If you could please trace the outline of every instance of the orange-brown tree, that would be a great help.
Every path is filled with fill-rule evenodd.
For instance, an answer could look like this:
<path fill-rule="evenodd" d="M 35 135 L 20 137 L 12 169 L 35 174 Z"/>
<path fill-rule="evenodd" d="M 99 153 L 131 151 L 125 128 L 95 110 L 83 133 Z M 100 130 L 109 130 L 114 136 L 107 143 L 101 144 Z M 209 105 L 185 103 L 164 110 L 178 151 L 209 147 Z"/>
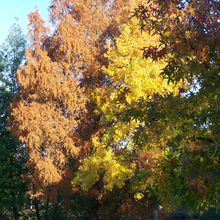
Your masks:
<path fill-rule="evenodd" d="M 105 38 L 112 39 L 119 34 L 119 29 L 118 24 L 119 20 L 126 19 L 126 11 L 130 1 L 125 1 L 117 0 L 113 1 L 89 0 L 53 0 L 50 9 L 50 20 L 53 27 L 53 32 L 46 27 L 37 10 L 29 15 L 29 34 L 31 43 L 26 52 L 27 62 L 17 73 L 17 78 L 20 89 L 19 93 L 15 97 L 11 107 L 11 115 L 10 124 L 11 130 L 19 139 L 24 145 L 27 151 L 28 161 L 27 165 L 30 172 L 28 177 L 32 183 L 30 190 L 31 195 L 35 198 L 43 198 L 49 201 L 55 200 L 60 192 L 70 195 L 74 191 L 71 182 L 74 171 L 82 158 L 90 152 L 92 147 L 91 140 L 92 136 L 99 133 L 100 129 L 98 121 L 100 116 L 94 114 L 94 109 L 95 105 L 92 98 L 91 91 L 98 86 L 100 87 L 105 79 L 101 67 L 107 63 L 105 56 Z"/>

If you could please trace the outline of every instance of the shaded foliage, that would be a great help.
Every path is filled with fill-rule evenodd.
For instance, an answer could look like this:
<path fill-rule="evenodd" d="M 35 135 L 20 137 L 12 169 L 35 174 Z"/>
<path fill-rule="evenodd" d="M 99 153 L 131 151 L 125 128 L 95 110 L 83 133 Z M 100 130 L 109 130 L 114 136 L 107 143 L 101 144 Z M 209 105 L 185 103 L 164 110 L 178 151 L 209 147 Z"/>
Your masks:
<path fill-rule="evenodd" d="M 26 197 L 27 183 L 23 176 L 27 171 L 25 167 L 25 159 L 22 152 L 22 147 L 17 139 L 11 135 L 7 127 L 7 119 L 8 121 L 10 103 L 14 94 L 18 89 L 16 82 L 16 71 L 25 59 L 24 54 L 25 49 L 26 45 L 26 40 L 22 32 L 20 27 L 15 23 L 11 28 L 9 34 L 7 38 L 1 47 L 1 61 L 0 84 L 0 186 L 1 184 L 0 193 L 0 218 L 6 219 L 10 218 L 19 219 L 19 211 L 23 207 Z"/>

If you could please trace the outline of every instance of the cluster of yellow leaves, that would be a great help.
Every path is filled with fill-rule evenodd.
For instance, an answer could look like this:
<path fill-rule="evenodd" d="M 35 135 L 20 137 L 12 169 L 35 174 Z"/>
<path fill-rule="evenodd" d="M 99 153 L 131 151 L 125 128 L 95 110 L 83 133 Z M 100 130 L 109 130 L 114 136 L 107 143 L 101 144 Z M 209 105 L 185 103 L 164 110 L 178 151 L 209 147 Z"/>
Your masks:
<path fill-rule="evenodd" d="M 131 177 L 134 167 L 130 168 L 126 168 L 119 163 L 121 157 L 115 154 L 114 149 L 118 147 L 132 152 L 135 147 L 138 153 L 140 146 L 135 146 L 133 138 L 134 133 L 137 128 L 142 125 L 142 121 L 135 119 L 134 121 L 132 118 L 128 121 L 119 120 L 120 115 L 129 108 L 137 106 L 138 101 L 142 99 L 146 101 L 151 101 L 156 94 L 164 97 L 171 93 L 175 95 L 178 94 L 181 83 L 177 84 L 168 83 L 168 81 L 161 76 L 162 69 L 166 66 L 168 57 L 159 61 L 153 61 L 151 58 L 143 59 L 143 48 L 153 46 L 161 47 L 159 37 L 152 33 L 141 31 L 138 24 L 138 20 L 134 18 L 121 27 L 121 35 L 117 38 L 115 44 L 109 40 L 108 51 L 106 55 L 109 61 L 109 66 L 103 69 L 109 79 L 110 83 L 102 88 L 97 88 L 94 97 L 97 103 L 98 108 L 97 112 L 103 114 L 103 123 L 113 123 L 105 129 L 99 144 L 95 144 L 96 148 L 95 152 L 88 158 L 83 161 L 81 168 L 75 178 L 74 182 L 79 185 L 84 189 L 87 189 L 96 183 L 101 178 L 103 179 L 105 188 L 111 190 L 114 185 L 121 187 L 124 181 Z M 147 143 L 146 150 L 150 147 L 159 151 L 154 156 L 155 161 L 164 154 L 159 149 L 165 137 L 157 138 L 154 132 L 145 135 L 151 135 L 150 143 Z M 156 179 L 148 178 L 142 182 L 143 192 L 154 183 L 151 183 Z M 155 168 L 151 173 L 156 173 L 159 171 Z M 134 192 L 143 193 L 137 190 L 134 185 Z M 140 199 L 141 194 L 137 194 L 136 199 Z M 129 160 L 125 162 L 129 165 Z"/>
<path fill-rule="evenodd" d="M 125 95 L 127 103 L 131 104 L 141 98 L 152 98 L 156 94 L 164 96 L 170 93 L 178 94 L 178 86 L 174 84 L 167 82 L 169 81 L 161 76 L 162 69 L 167 65 L 166 59 L 161 60 L 157 61 L 153 61 L 151 58 L 143 59 L 143 48 L 148 47 L 164 47 L 160 45 L 160 40 L 158 36 L 152 33 L 141 31 L 138 25 L 138 19 L 133 18 L 130 22 L 122 27 L 122 33 L 120 37 L 116 39 L 116 46 L 109 49 L 107 55 L 110 62 L 109 66 L 104 70 L 108 75 L 113 82 L 122 90 L 128 90 L 128 93 Z M 117 90 L 110 94 L 113 101 L 117 95 Z"/>
<path fill-rule="evenodd" d="M 75 177 L 73 181 L 73 185 L 79 185 L 83 190 L 87 190 L 100 180 L 102 180 L 104 184 L 104 188 L 108 190 L 112 190 L 115 185 L 120 188 L 124 185 L 124 181 L 129 178 L 134 174 L 133 172 L 134 168 L 133 164 L 129 165 L 118 159 L 115 155 L 111 148 L 107 148 L 102 145 L 95 137 L 93 143 L 95 148 L 92 156 L 88 157 L 84 160 Z"/>
<path fill-rule="evenodd" d="M 120 122 L 117 117 L 129 108 L 135 107 L 140 99 L 147 101 L 152 101 L 155 95 L 165 96 L 171 93 L 175 95 L 179 93 L 179 88 L 182 84 L 182 82 L 178 84 L 168 83 L 168 80 L 163 78 L 161 74 L 163 68 L 166 68 L 168 57 L 158 61 L 153 61 L 151 58 L 143 59 L 143 48 L 152 46 L 161 47 L 159 37 L 152 33 L 141 31 L 138 24 L 138 20 L 134 18 L 129 22 L 122 26 L 121 35 L 116 40 L 116 44 L 112 47 L 108 47 L 108 51 L 106 55 L 110 62 L 108 67 L 104 69 L 110 79 L 111 85 L 105 88 L 106 93 L 103 94 L 103 91 L 97 90 L 97 94 L 96 98 L 99 110 L 104 116 L 104 119 L 108 121 L 117 121 L 114 126 L 109 128 L 108 131 L 111 135 L 110 136 L 118 142 L 131 136 L 133 132 L 142 123 L 138 120 L 130 120 L 129 123 Z"/>

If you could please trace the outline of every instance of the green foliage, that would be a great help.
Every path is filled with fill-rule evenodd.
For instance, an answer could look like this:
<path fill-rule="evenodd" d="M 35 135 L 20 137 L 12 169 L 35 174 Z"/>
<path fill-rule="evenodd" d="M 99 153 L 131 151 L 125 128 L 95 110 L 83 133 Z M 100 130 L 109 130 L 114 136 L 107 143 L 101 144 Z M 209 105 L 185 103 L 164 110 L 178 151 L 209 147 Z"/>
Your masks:
<path fill-rule="evenodd" d="M 199 211 L 205 211 L 210 208 L 214 208 L 219 209 L 220 199 L 219 187 L 220 171 L 219 131 L 220 126 L 219 109 L 220 104 L 219 99 L 220 86 L 219 81 L 219 44 L 217 40 L 219 37 L 219 20 L 220 14 L 217 1 L 181 1 L 177 2 L 171 1 L 150 1 L 143 3 L 136 8 L 134 13 L 140 22 L 142 30 L 152 30 L 160 36 L 161 41 L 165 46 L 164 50 L 157 46 L 144 48 L 143 56 L 146 58 L 150 57 L 158 61 L 171 54 L 168 64 L 162 71 L 162 75 L 171 82 L 187 81 L 189 89 L 183 88 L 180 95 L 175 97 L 171 96 L 159 99 L 156 104 L 155 113 L 151 129 L 157 128 L 157 134 L 164 135 L 168 140 L 166 144 L 167 152 L 166 157 L 160 163 L 162 170 L 161 184 L 158 188 L 158 195 L 161 201 L 165 204 L 174 201 L 178 205 L 183 205 L 191 209 Z M 165 125 L 161 127 L 159 123 Z"/>
<path fill-rule="evenodd" d="M 15 78 L 16 71 L 20 65 L 24 60 L 24 54 L 26 43 L 25 37 L 22 33 L 21 29 L 18 25 L 14 24 L 11 28 L 8 37 L 5 42 L 1 47 L 1 61 L 0 84 L 0 186 L 0 214 L 9 213 L 13 210 L 14 219 L 18 214 L 19 209 L 23 207 L 25 198 L 25 194 L 27 190 L 27 185 L 26 181 L 21 177 L 27 172 L 24 165 L 25 161 L 24 154 L 22 147 L 16 138 L 12 137 L 7 127 L 7 123 L 9 112 L 10 102 L 14 93 L 18 88 L 16 82 L 16 76 Z"/>
<path fill-rule="evenodd" d="M 1 83 L 4 83 L 5 89 L 6 87 L 9 91 L 14 92 L 18 89 L 18 86 L 16 82 L 16 72 L 20 66 L 24 61 L 25 57 L 25 51 L 27 44 L 26 39 L 23 33 L 21 28 L 18 24 L 14 23 L 9 30 L 9 34 L 5 41 L 1 46 L 1 62 L 0 60 L 1 66 L 1 73 L 0 80 L 1 78 Z"/>

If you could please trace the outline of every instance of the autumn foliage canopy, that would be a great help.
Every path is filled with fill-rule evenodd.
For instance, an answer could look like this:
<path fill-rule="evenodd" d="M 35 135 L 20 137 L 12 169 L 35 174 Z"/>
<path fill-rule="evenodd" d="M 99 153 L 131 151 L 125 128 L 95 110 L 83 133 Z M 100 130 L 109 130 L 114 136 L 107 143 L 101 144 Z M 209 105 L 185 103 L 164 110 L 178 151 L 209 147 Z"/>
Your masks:
<path fill-rule="evenodd" d="M 220 101 L 220 91 L 219 76 L 220 66 L 219 43 L 220 31 L 219 26 L 220 14 L 218 1 L 130 0 L 53 0 L 49 9 L 50 13 L 51 29 L 46 27 L 37 10 L 29 15 L 29 30 L 30 44 L 26 51 L 26 62 L 17 72 L 17 82 L 20 89 L 14 96 L 11 106 L 11 113 L 9 122 L 10 130 L 20 141 L 25 150 L 28 171 L 24 178 L 28 179 L 31 198 L 54 203 L 61 195 L 66 204 L 75 194 L 94 199 L 95 203 L 92 216 L 94 219 L 114 215 L 117 220 L 123 216 L 139 216 L 143 218 L 160 205 L 163 213 L 169 213 L 182 206 L 199 211 L 204 211 L 210 208 L 219 208 L 220 200 L 220 165 L 219 161 Z"/>

